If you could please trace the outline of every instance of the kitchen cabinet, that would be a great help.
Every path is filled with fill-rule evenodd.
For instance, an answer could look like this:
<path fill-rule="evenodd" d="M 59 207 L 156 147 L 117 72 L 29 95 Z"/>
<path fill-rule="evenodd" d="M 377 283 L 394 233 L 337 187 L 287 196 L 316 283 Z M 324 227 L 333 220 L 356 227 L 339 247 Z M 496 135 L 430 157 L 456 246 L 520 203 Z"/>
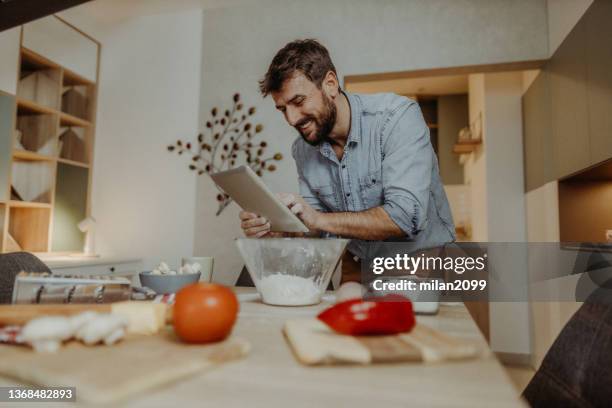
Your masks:
<path fill-rule="evenodd" d="M 525 190 L 530 191 L 554 180 L 565 179 L 612 158 L 612 69 L 612 53 L 609 48 L 612 43 L 612 1 L 595 1 L 568 35 L 552 57 L 542 68 L 541 73 L 523 96 L 523 114 L 525 173 Z"/>
<path fill-rule="evenodd" d="M 587 102 L 587 93 L 586 76 L 587 70 L 585 45 L 586 41 L 586 20 L 582 18 L 566 38 L 556 52 L 547 65 L 547 70 L 550 74 L 550 90 L 551 104 L 553 153 L 555 158 L 554 165 L 554 174 L 557 179 L 565 177 L 590 166 L 590 149 L 588 124 L 589 116 Z"/>
<path fill-rule="evenodd" d="M 593 164 L 612 158 L 612 23 L 612 1 L 597 1 L 589 9 L 583 18 L 586 22 L 586 45 L 587 85 L 588 123 L 590 135 L 590 150 L 591 160 Z"/>
<path fill-rule="evenodd" d="M 544 68 L 538 75 L 522 98 L 523 110 L 523 124 L 525 175 L 525 190 L 530 191 L 543 185 L 554 177 L 554 163 L 552 157 L 553 150 L 550 148 L 552 136 L 550 130 L 552 125 L 550 97 L 550 75 Z"/>

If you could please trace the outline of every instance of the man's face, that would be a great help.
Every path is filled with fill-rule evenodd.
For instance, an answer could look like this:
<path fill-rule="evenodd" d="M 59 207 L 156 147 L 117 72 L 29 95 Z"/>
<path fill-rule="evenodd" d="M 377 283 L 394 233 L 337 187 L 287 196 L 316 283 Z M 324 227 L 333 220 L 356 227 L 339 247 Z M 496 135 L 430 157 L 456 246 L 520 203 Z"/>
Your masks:
<path fill-rule="evenodd" d="M 283 113 L 287 122 L 296 129 L 307 143 L 316 146 L 328 139 L 336 121 L 336 107 L 330 97 L 300 72 L 296 72 L 292 77 L 286 80 L 279 91 L 271 93 L 277 109 Z"/>

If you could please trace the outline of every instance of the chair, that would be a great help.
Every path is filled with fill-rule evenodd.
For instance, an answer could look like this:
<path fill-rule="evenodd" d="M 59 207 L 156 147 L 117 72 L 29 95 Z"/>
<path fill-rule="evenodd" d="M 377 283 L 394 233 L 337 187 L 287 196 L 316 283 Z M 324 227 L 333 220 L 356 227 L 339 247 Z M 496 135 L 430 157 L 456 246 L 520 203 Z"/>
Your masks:
<path fill-rule="evenodd" d="M 11 303 L 14 284 L 16 275 L 21 271 L 42 273 L 47 272 L 51 272 L 49 268 L 39 259 L 35 256 L 26 252 L 15 252 L 17 253 L 4 254 L 0 255 L 0 304 Z"/>
<path fill-rule="evenodd" d="M 608 280 L 587 298 L 585 302 L 564 327 L 546 355 L 540 367 L 524 391 L 523 395 L 533 408 L 556 406 L 571 407 L 597 407 L 610 406 L 612 399 L 612 372 L 610 368 L 612 364 L 612 280 Z"/>

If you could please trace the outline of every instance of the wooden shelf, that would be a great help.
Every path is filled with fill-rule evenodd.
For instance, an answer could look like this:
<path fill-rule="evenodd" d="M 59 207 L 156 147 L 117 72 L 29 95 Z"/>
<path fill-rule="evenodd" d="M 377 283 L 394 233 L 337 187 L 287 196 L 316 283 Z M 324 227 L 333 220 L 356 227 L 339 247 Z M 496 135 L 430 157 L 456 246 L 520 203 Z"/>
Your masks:
<path fill-rule="evenodd" d="M 59 112 L 54 109 L 41 105 L 33 101 L 28 100 L 23 98 L 17 97 L 17 103 L 18 109 L 29 113 L 36 114 L 56 114 Z"/>
<path fill-rule="evenodd" d="M 60 122 L 61 126 L 89 127 L 91 126 L 91 122 L 63 112 L 44 106 L 32 101 L 18 97 L 17 100 L 18 109 L 27 112 L 34 114 L 56 114 L 60 116 Z"/>
<path fill-rule="evenodd" d="M 9 206 L 13 208 L 46 208 L 50 209 L 51 208 L 51 204 L 45 203 L 32 202 L 20 201 L 12 200 L 10 201 L 9 202 Z"/>
<path fill-rule="evenodd" d="M 73 166 L 84 168 L 88 169 L 90 167 L 87 163 L 71 160 L 63 158 L 59 158 L 56 160 L 60 163 L 61 163 Z"/>
<path fill-rule="evenodd" d="M 91 86 L 95 86 L 94 82 L 93 82 L 78 74 L 65 68 L 64 67 L 63 74 L 64 72 L 63 78 L 63 82 L 64 86 L 76 86 L 80 85 Z"/>
<path fill-rule="evenodd" d="M 482 140 L 478 139 L 479 140 L 464 141 L 456 143 L 453 148 L 453 152 L 457 154 L 469 154 L 476 150 L 478 146 L 482 144 Z"/>
<path fill-rule="evenodd" d="M 60 116 L 60 122 L 61 126 L 87 127 L 91 126 L 91 122 L 85 120 L 69 114 L 63 112 L 59 112 Z"/>
<path fill-rule="evenodd" d="M 61 67 L 50 60 L 35 52 L 27 48 L 22 46 L 21 49 L 21 63 L 24 68 L 41 69 L 57 69 Z"/>
<path fill-rule="evenodd" d="M 56 159 L 53 157 L 32 152 L 25 150 L 14 150 L 13 153 L 13 157 L 19 159 L 23 160 L 36 161 L 52 161 Z"/>

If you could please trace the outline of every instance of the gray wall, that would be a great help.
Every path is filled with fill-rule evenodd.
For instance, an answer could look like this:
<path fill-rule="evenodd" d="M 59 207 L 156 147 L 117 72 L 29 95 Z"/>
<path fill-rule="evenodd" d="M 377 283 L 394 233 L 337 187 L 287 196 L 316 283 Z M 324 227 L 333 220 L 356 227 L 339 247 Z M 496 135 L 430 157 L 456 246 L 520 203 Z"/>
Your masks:
<path fill-rule="evenodd" d="M 463 167 L 459 162 L 459 156 L 452 151 L 460 130 L 468 125 L 469 118 L 468 107 L 468 100 L 467 95 L 443 95 L 438 98 L 438 153 L 441 179 L 445 185 L 452 184 L 463 184 L 464 175 L 463 172 Z"/>
<path fill-rule="evenodd" d="M 548 56 L 546 0 L 386 0 L 372 1 L 350 0 L 309 1 L 285 0 L 263 0 L 256 4 L 204 11 L 203 19 L 202 70 L 201 79 L 200 122 L 204 123 L 211 108 L 219 104 L 230 104 L 232 92 L 240 91 L 246 104 L 256 104 L 259 112 L 254 118 L 265 125 L 263 136 L 270 146 L 270 150 L 282 152 L 285 156 L 277 172 L 263 178 L 274 191 L 297 191 L 295 166 L 290 154 L 290 146 L 297 134 L 288 127 L 270 100 L 262 100 L 257 91 L 257 81 L 264 73 L 275 52 L 286 43 L 296 38 L 314 37 L 320 40 L 329 48 L 340 76 L 441 67 L 540 59 Z M 238 208 L 233 204 L 220 216 L 216 218 L 216 190 L 207 176 L 198 179 L 194 253 L 215 255 L 215 280 L 231 283 L 243 265 L 231 239 L 241 234 L 237 220 Z"/>

